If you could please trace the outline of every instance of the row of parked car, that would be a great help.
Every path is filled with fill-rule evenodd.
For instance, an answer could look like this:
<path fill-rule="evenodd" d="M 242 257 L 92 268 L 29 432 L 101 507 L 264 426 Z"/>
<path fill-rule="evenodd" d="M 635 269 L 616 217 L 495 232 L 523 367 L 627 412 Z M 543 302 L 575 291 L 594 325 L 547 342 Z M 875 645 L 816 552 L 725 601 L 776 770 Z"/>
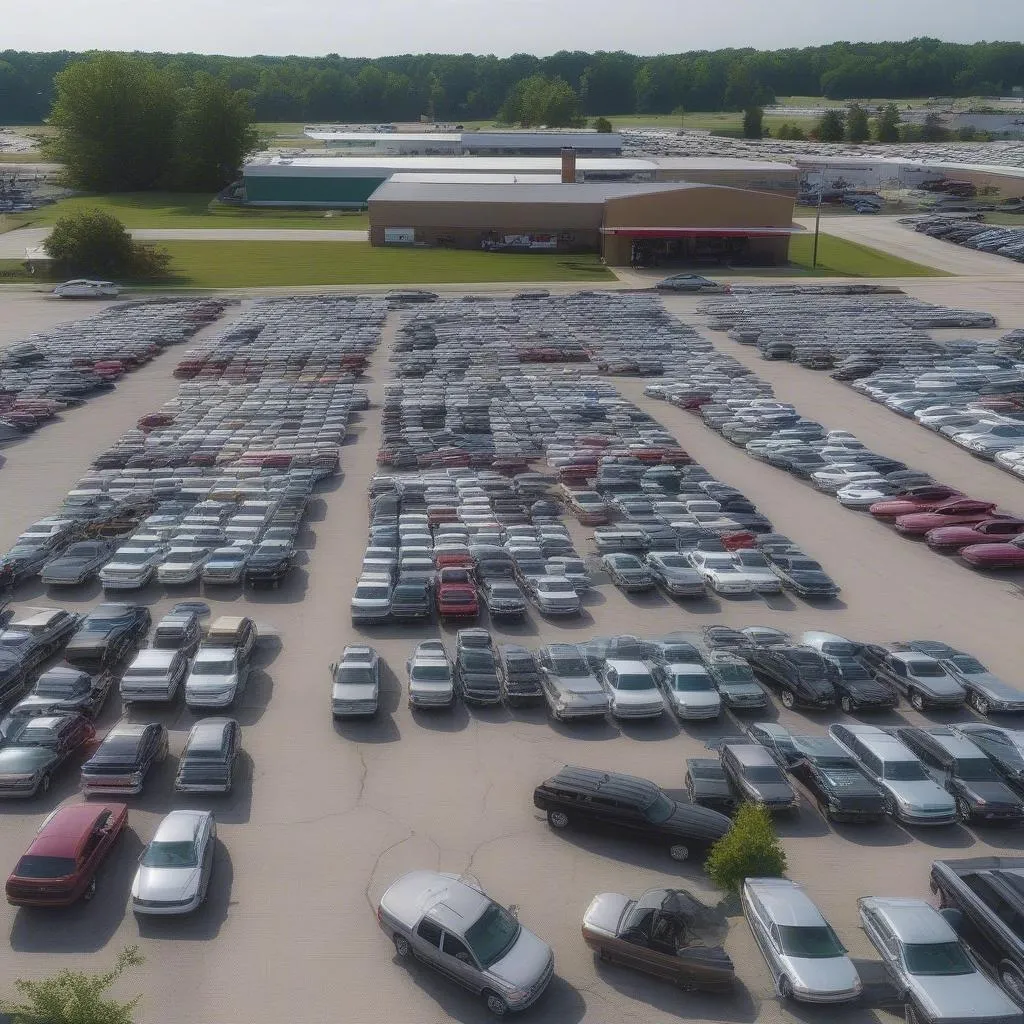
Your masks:
<path fill-rule="evenodd" d="M 150 611 L 144 606 L 116 603 L 102 603 L 84 616 L 62 609 L 31 609 L 7 622 L 0 636 L 0 700 L 7 712 L 0 726 L 0 797 L 32 797 L 48 791 L 55 772 L 76 753 L 95 742 L 94 721 L 117 689 L 124 711 L 138 705 L 170 704 L 183 692 L 186 706 L 197 715 L 230 707 L 244 691 L 258 634 L 255 624 L 246 617 L 220 616 L 204 631 L 202 620 L 210 611 L 202 601 L 177 604 L 154 627 L 150 646 L 141 646 L 151 627 Z M 167 731 L 161 726 L 122 722 L 107 735 L 81 773 L 85 792 L 140 793 L 148 768 L 167 753 Z M 209 742 L 210 729 L 196 734 L 196 743 Z M 237 724 L 226 728 L 233 733 L 231 749 L 237 748 Z M 64 661 L 45 667 L 58 654 Z M 230 774 L 224 781 L 230 790 Z"/>
<path fill-rule="evenodd" d="M 907 218 L 901 222 L 912 226 L 916 232 L 979 251 L 990 253 L 1024 263 L 1024 230 L 1010 226 L 975 222 L 955 217 L 929 216 L 921 218 Z"/>

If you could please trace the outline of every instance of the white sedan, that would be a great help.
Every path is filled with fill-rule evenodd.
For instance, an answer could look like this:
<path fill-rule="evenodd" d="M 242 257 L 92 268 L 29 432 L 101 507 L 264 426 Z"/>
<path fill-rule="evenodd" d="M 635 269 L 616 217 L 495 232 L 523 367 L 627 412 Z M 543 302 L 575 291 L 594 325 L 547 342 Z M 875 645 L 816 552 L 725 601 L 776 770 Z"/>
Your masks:
<path fill-rule="evenodd" d="M 57 285 L 53 290 L 53 294 L 60 297 L 73 298 L 117 298 L 120 294 L 120 287 L 113 282 L 87 279 L 74 279 Z"/>
<path fill-rule="evenodd" d="M 873 504 L 896 496 L 903 493 L 904 488 L 880 478 L 874 481 L 849 484 L 837 490 L 836 497 L 839 503 L 845 507 L 856 509 L 867 509 Z"/>
<path fill-rule="evenodd" d="M 690 551 L 687 556 L 690 563 L 701 575 L 705 582 L 718 594 L 746 594 L 753 593 L 755 589 L 755 581 L 751 576 L 740 569 L 731 554 L 719 552 Z"/>
<path fill-rule="evenodd" d="M 811 474 L 811 481 L 817 489 L 827 493 L 834 493 L 848 484 L 865 483 L 873 482 L 882 478 L 880 474 L 861 463 L 850 462 L 826 467 Z"/>
<path fill-rule="evenodd" d="M 144 850 L 132 884 L 132 909 L 137 914 L 181 915 L 194 911 L 205 901 L 212 872 L 216 835 L 216 824 L 213 812 L 201 810 L 175 810 L 166 815 L 159 825 L 152 841 Z"/>
<path fill-rule="evenodd" d="M 978 456 L 991 459 L 1000 452 L 1024 448 L 1024 424 L 999 423 L 985 426 L 977 430 L 970 430 L 953 435 L 952 439 L 954 443 Z"/>
<path fill-rule="evenodd" d="M 1000 467 L 1019 476 L 1024 477 L 1024 448 L 1019 448 L 997 453 L 994 458 L 996 464 Z"/>

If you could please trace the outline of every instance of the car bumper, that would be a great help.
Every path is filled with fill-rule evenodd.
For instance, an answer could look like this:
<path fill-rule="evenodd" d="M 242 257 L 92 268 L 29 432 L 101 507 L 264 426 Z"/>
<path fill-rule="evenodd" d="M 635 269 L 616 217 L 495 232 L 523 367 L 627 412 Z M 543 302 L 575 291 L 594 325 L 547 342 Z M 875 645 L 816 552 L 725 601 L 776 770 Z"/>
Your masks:
<path fill-rule="evenodd" d="M 678 717 L 685 720 L 705 720 L 718 718 L 721 713 L 721 706 L 717 705 L 712 705 L 707 707 L 689 708 L 675 705 L 674 710 Z"/>
<path fill-rule="evenodd" d="M 135 914 L 150 915 L 162 915 L 166 916 L 187 914 L 193 912 L 200 905 L 200 898 L 198 893 L 188 900 L 184 901 L 167 902 L 140 900 L 133 896 L 131 900 L 132 909 Z"/>
<path fill-rule="evenodd" d="M 82 792 L 86 795 L 96 794 L 115 795 L 136 795 L 142 792 L 144 784 L 144 780 L 134 784 L 126 779 L 115 779 L 108 782 L 99 780 L 82 780 Z"/>
<path fill-rule="evenodd" d="M 664 588 L 668 594 L 674 597 L 703 597 L 707 593 L 704 584 L 664 584 Z"/>
<path fill-rule="evenodd" d="M 209 695 L 203 694 L 185 694 L 185 703 L 188 708 L 220 708 L 230 706 L 234 701 L 237 695 L 237 690 L 226 694 Z"/>
<path fill-rule="evenodd" d="M 454 694 L 447 695 L 442 697 L 428 696 L 414 694 L 410 694 L 408 701 L 409 706 L 413 708 L 422 709 L 449 708 L 454 704 Z"/>
<path fill-rule="evenodd" d="M 581 708 L 579 709 L 569 708 L 557 709 L 552 711 L 553 716 L 560 721 L 577 720 L 603 718 L 608 714 L 608 708 Z"/>
<path fill-rule="evenodd" d="M 651 719 L 660 717 L 664 712 L 664 705 L 657 707 L 647 707 L 637 708 L 612 706 L 611 711 L 612 717 L 616 719 Z"/>
<path fill-rule="evenodd" d="M 340 701 L 332 703 L 332 715 L 336 718 L 361 717 L 371 717 L 377 713 L 378 706 L 376 701 Z"/>
<path fill-rule="evenodd" d="M 570 616 L 577 615 L 581 612 L 579 605 L 573 606 L 550 606 L 538 605 L 538 609 L 543 615 L 551 617 Z"/>
<path fill-rule="evenodd" d="M 103 578 L 101 575 L 100 580 L 103 590 L 133 590 L 140 589 L 149 583 L 151 576 L 131 578 Z"/>
<path fill-rule="evenodd" d="M 542 996 L 553 976 L 554 968 L 553 956 L 549 961 L 543 973 L 536 983 L 523 995 L 518 998 L 512 998 L 506 995 L 506 1004 L 511 1012 L 521 1012 L 529 1008 Z"/>
<path fill-rule="evenodd" d="M 84 891 L 84 885 L 73 889 L 50 892 L 45 891 L 47 887 L 41 887 L 34 892 L 16 893 L 7 893 L 7 902 L 13 906 L 46 907 L 68 907 L 74 905 L 81 897 Z"/>
<path fill-rule="evenodd" d="M 917 814 L 897 807 L 895 817 L 900 821 L 906 824 L 918 826 L 941 826 L 951 824 L 956 821 L 955 811 L 939 814 Z"/>
<path fill-rule="evenodd" d="M 174 788 L 175 792 L 184 793 L 196 793 L 223 794 L 228 792 L 231 784 L 227 781 L 214 783 L 184 783 L 175 781 Z"/>
<path fill-rule="evenodd" d="M 856 999 L 861 995 L 862 990 L 859 986 L 851 989 L 832 992 L 810 992 L 793 989 L 793 999 L 800 1002 L 815 1004 L 831 1004 L 847 1002 Z"/>
<path fill-rule="evenodd" d="M 390 611 L 378 612 L 357 611 L 353 610 L 351 614 L 350 619 L 353 624 L 363 624 L 386 623 L 391 619 L 391 615 Z"/>

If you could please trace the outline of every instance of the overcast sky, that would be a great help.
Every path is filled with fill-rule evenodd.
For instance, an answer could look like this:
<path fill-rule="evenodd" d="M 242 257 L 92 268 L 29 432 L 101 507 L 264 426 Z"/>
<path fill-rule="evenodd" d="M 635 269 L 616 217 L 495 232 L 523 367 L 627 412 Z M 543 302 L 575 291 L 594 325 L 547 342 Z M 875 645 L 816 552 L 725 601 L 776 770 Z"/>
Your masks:
<path fill-rule="evenodd" d="M 1024 0 L 854 0 L 850 4 L 815 0 L 348 0 L 131 0 L 51 0 L 37 4 L 2 0 L 15 6 L 13 15 L 4 19 L 2 45 L 6 48 L 30 50 L 114 49 L 242 54 L 284 54 L 365 56 L 417 52 L 529 53 L 548 54 L 560 50 L 625 50 L 642 54 L 747 46 L 766 48 L 812 45 L 838 40 L 892 40 L 925 35 L 951 41 L 1024 40 Z"/>

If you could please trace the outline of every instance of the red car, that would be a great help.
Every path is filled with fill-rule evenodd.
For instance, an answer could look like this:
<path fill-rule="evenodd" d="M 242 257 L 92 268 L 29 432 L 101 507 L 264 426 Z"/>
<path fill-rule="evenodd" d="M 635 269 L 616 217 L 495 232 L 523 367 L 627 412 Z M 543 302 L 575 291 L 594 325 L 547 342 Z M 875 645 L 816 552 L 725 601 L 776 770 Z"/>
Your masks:
<path fill-rule="evenodd" d="M 927 512 L 949 499 L 962 496 L 962 492 L 948 486 L 941 485 L 928 485 L 912 488 L 898 498 L 887 499 L 870 506 L 869 511 L 875 518 L 891 519 L 916 512 Z"/>
<path fill-rule="evenodd" d="M 955 551 L 970 545 L 981 545 L 1012 538 L 1024 533 L 1024 520 L 1006 517 L 986 519 L 974 525 L 943 526 L 929 531 L 925 536 L 926 543 L 935 550 Z"/>
<path fill-rule="evenodd" d="M 999 518 L 994 514 L 995 504 L 968 498 L 955 498 L 941 504 L 930 511 L 921 511 L 897 517 L 894 525 L 897 531 L 904 535 L 922 536 L 931 530 L 945 526 L 968 525 L 972 526 L 991 518 Z"/>
<path fill-rule="evenodd" d="M 739 531 L 721 535 L 719 539 L 726 550 L 730 551 L 757 548 L 757 539 L 756 535 L 748 531 Z"/>
<path fill-rule="evenodd" d="M 479 614 L 479 605 L 476 588 L 470 583 L 441 582 L 437 589 L 437 605 L 439 618 L 443 619 L 458 618 L 477 618 Z"/>
<path fill-rule="evenodd" d="M 970 545 L 961 549 L 959 555 L 968 564 L 979 569 L 1024 568 L 1024 535 L 1011 541 Z"/>
<path fill-rule="evenodd" d="M 120 803 L 90 803 L 60 806 L 45 819 L 28 849 L 18 862 L 5 884 L 8 903 L 18 906 L 70 906 L 81 898 L 91 899 L 96 889 L 96 873 L 127 821 L 127 806 Z"/>

